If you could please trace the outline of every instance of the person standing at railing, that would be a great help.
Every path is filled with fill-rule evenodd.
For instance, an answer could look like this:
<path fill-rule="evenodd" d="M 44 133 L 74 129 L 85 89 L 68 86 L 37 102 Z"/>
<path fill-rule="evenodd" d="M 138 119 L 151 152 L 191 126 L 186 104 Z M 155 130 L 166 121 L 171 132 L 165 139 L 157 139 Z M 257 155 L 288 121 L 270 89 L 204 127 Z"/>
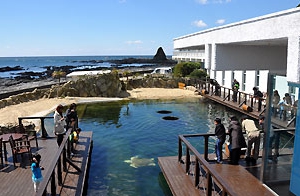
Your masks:
<path fill-rule="evenodd" d="M 279 116 L 281 120 L 283 116 L 283 120 L 286 120 L 286 111 L 289 105 L 286 101 L 286 97 L 283 97 L 283 98 L 278 104 L 280 110 L 279 115 Z"/>
<path fill-rule="evenodd" d="M 215 90 L 214 88 L 214 93 L 216 96 L 220 96 L 221 94 L 221 87 L 219 83 L 218 84 L 217 80 L 213 79 L 210 79 L 210 84 L 214 86 Z"/>
<path fill-rule="evenodd" d="M 62 111 L 63 113 L 63 107 L 60 103 L 60 105 L 58 105 L 55 111 L 54 116 L 54 132 L 57 137 L 57 143 L 59 147 L 62 142 L 64 137 L 64 135 L 66 132 L 65 128 L 66 124 L 65 119 L 63 116 Z"/>
<path fill-rule="evenodd" d="M 238 81 L 235 79 L 234 80 L 232 84 L 232 88 L 233 92 L 232 100 L 233 102 L 237 102 L 237 96 L 240 85 Z"/>
<path fill-rule="evenodd" d="M 243 136 L 241 124 L 239 122 L 236 116 L 231 116 L 230 119 L 230 124 L 228 128 L 229 138 L 229 147 L 230 156 L 229 154 L 230 161 L 229 163 L 233 165 L 238 165 L 241 153 L 241 148 L 247 147 L 246 146 L 246 144 L 244 136 Z"/>
<path fill-rule="evenodd" d="M 215 146 L 215 150 L 217 158 L 217 163 L 222 163 L 223 158 L 222 153 L 223 145 L 225 142 L 226 137 L 225 128 L 223 124 L 221 123 L 221 119 L 219 118 L 215 118 L 214 123 L 216 127 L 215 128 L 215 134 L 217 138 L 216 141 Z"/>
<path fill-rule="evenodd" d="M 262 105 L 263 93 L 257 88 L 259 87 L 253 87 L 254 95 L 254 99 L 255 97 L 258 101 L 258 112 L 262 111 L 261 110 Z"/>
<path fill-rule="evenodd" d="M 247 146 L 247 155 L 245 159 L 247 163 L 251 162 L 254 164 L 256 164 L 259 154 L 260 140 L 260 131 L 256 126 L 253 120 L 249 119 L 249 117 L 245 115 L 243 115 L 242 118 L 242 128 L 247 134 L 248 139 Z M 252 150 L 252 146 L 254 143 L 253 156 L 251 156 Z"/>
<path fill-rule="evenodd" d="M 276 117 L 278 110 L 277 112 L 278 108 L 278 104 L 280 100 L 280 96 L 277 90 L 274 90 L 273 94 L 272 107 L 272 112 L 275 117 Z"/>
<path fill-rule="evenodd" d="M 74 103 L 73 102 L 67 110 L 66 113 L 66 118 L 67 128 L 72 128 L 74 131 L 77 127 L 78 129 L 78 117 L 76 109 L 77 105 Z"/>
<path fill-rule="evenodd" d="M 274 129 L 272 125 L 270 127 L 270 134 L 268 154 L 268 159 L 270 162 L 274 162 L 277 163 L 279 154 L 279 150 L 280 136 L 280 132 L 278 132 L 274 131 Z M 264 128 L 265 117 L 263 116 L 259 116 L 259 125 L 261 126 L 261 130 L 264 132 L 265 131 Z M 274 155 L 272 152 L 273 148 L 274 147 Z M 274 146 L 273 145 L 274 142 Z"/>

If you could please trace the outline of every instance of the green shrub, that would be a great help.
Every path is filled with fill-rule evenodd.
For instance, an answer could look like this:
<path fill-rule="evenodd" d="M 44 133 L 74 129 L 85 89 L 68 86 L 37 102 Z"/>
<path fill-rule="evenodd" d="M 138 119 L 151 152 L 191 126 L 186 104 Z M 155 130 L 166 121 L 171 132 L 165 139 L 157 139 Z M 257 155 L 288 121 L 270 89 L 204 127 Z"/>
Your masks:
<path fill-rule="evenodd" d="M 201 64 L 196 62 L 182 62 L 175 65 L 174 70 L 174 76 L 177 77 L 185 77 L 190 75 L 194 70 L 199 69 L 201 68 Z"/>
<path fill-rule="evenodd" d="M 202 69 L 196 69 L 192 71 L 190 75 L 191 78 L 194 78 L 205 79 L 207 75 L 206 71 Z"/>

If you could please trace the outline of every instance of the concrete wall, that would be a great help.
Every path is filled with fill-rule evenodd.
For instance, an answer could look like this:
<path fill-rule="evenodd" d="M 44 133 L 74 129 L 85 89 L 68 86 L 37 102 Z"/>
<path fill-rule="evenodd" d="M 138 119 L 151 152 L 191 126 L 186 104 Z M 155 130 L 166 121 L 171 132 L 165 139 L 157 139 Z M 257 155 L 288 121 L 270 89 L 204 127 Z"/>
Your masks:
<path fill-rule="evenodd" d="M 227 45 L 221 44 L 216 46 L 216 51 L 215 64 L 212 64 L 212 69 L 217 70 L 237 70 L 235 69 L 244 70 L 275 70 L 280 73 L 276 74 L 286 75 L 287 55 L 287 48 L 284 46 L 255 46 L 233 45 Z"/>

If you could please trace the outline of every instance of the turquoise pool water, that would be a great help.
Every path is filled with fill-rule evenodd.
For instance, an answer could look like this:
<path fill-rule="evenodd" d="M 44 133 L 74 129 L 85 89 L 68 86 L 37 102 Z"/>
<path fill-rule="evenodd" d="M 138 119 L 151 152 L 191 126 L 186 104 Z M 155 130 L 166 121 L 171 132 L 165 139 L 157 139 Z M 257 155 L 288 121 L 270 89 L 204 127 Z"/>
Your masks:
<path fill-rule="evenodd" d="M 78 105 L 79 125 L 83 131 L 93 131 L 93 148 L 91 165 L 90 169 L 87 194 L 90 196 L 95 195 L 142 196 L 147 196 L 172 195 L 157 163 L 157 157 L 164 156 L 176 156 L 178 148 L 178 135 L 183 134 L 206 133 L 204 132 L 214 131 L 213 119 L 216 117 L 222 117 L 225 121 L 225 125 L 228 116 L 235 112 L 220 105 L 197 99 L 189 99 L 187 100 L 157 101 L 153 100 L 130 102 L 125 101 L 82 105 Z M 198 140 L 192 141 L 201 151 L 203 142 Z M 163 120 L 165 116 L 177 117 L 179 120 Z M 162 110 L 172 111 L 168 114 L 157 113 Z"/>

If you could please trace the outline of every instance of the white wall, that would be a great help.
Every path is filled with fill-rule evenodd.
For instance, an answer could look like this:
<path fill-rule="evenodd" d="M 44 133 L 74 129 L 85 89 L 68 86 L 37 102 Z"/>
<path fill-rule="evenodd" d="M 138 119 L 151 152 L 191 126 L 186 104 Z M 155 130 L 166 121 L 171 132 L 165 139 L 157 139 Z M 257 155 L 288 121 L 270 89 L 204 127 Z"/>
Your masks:
<path fill-rule="evenodd" d="M 254 41 L 257 42 L 261 40 L 279 39 L 286 38 L 294 36 L 299 36 L 299 30 L 300 18 L 300 7 L 291 9 L 254 18 L 214 28 L 209 29 L 180 37 L 174 39 L 174 49 L 186 48 L 197 45 L 202 45 L 214 43 L 233 43 Z"/>
<path fill-rule="evenodd" d="M 277 73 L 280 69 L 280 73 L 276 74 L 286 75 L 287 57 L 287 46 L 250 46 L 230 44 L 231 45 L 222 44 L 220 45 L 216 45 L 216 51 L 215 64 L 212 65 L 212 68 L 216 70 L 237 70 L 235 69 L 242 70 L 277 70 Z"/>

